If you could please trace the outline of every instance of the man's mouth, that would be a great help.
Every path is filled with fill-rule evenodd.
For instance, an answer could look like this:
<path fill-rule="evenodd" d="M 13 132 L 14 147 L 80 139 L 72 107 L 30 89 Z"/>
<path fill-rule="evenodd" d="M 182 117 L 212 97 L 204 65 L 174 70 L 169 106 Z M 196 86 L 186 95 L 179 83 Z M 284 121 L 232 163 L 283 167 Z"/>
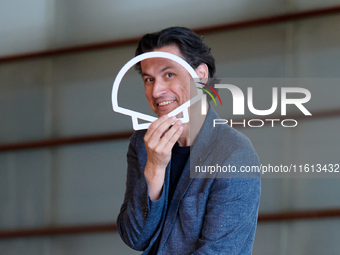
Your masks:
<path fill-rule="evenodd" d="M 174 100 L 170 100 L 168 101 L 164 101 L 158 104 L 158 106 L 165 106 L 170 104 L 174 102 Z"/>

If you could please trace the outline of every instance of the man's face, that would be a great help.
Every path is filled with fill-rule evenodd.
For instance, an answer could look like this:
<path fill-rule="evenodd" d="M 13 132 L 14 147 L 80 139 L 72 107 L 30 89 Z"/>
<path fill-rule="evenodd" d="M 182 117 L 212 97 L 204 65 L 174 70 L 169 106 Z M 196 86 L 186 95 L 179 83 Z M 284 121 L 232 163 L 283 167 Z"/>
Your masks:
<path fill-rule="evenodd" d="M 185 68 L 176 62 L 163 58 L 152 58 L 141 61 L 142 78 L 144 82 L 145 94 L 150 107 L 159 117 L 169 113 L 190 99 L 190 75 Z M 155 51 L 168 52 L 183 58 L 179 49 L 176 45 L 169 45 L 153 50 Z"/>

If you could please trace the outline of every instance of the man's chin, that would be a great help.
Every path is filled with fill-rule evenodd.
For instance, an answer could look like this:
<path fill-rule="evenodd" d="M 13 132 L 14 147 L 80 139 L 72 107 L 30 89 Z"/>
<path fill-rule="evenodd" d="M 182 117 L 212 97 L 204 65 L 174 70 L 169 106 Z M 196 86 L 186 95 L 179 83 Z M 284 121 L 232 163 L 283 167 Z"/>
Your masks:
<path fill-rule="evenodd" d="M 157 109 L 157 110 L 156 114 L 160 117 L 164 115 L 166 115 L 170 113 L 178 107 L 171 107 L 170 109 L 170 107 L 167 109 L 161 109 L 163 110 Z"/>
<path fill-rule="evenodd" d="M 157 113 L 157 115 L 159 118 L 163 116 L 164 115 L 171 113 L 173 111 L 171 111 L 164 113 L 165 112 L 159 113 Z M 176 117 L 177 118 L 183 118 L 184 116 L 183 117 L 183 112 L 181 112 L 177 114 Z"/>

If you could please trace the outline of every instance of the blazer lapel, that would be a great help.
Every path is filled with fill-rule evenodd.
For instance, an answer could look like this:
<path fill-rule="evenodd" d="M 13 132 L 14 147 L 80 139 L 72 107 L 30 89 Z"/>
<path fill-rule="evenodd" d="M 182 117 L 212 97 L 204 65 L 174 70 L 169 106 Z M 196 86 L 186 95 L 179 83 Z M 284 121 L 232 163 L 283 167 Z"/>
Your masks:
<path fill-rule="evenodd" d="M 161 239 L 159 248 L 162 248 L 168 238 L 171 231 L 172 227 L 175 222 L 176 217 L 180 202 L 183 197 L 188 189 L 192 180 L 195 176 L 194 169 L 191 169 L 190 164 L 192 167 L 200 165 L 201 166 L 208 155 L 210 154 L 211 150 L 210 146 L 216 138 L 216 133 L 211 130 L 211 124 L 214 118 L 218 118 L 218 116 L 210 105 L 206 119 L 196 139 L 195 143 L 192 147 L 190 154 L 179 180 L 171 202 L 170 203 L 163 228 L 163 231 Z M 190 173 L 192 170 L 192 177 L 190 177 Z"/>

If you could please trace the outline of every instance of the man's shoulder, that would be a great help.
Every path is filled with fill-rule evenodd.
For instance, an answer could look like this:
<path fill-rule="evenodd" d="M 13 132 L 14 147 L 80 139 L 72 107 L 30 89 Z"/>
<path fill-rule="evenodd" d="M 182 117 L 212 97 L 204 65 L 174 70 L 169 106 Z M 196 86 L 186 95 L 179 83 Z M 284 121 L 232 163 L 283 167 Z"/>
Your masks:
<path fill-rule="evenodd" d="M 217 140 L 221 142 L 229 143 L 232 147 L 248 147 L 253 148 L 253 146 L 249 138 L 244 134 L 239 131 L 228 125 L 224 125 L 219 127 Z"/>
<path fill-rule="evenodd" d="M 214 144 L 214 147 L 218 147 L 222 146 L 223 147 L 234 148 L 238 147 L 249 148 L 253 149 L 253 145 L 248 137 L 239 131 L 232 127 L 226 124 L 213 125 L 213 119 L 221 119 L 212 107 L 210 107 L 206 120 L 202 129 L 202 134 L 201 139 L 206 139 L 210 136 L 210 142 Z"/>
<path fill-rule="evenodd" d="M 145 134 L 147 130 L 137 130 L 136 132 L 135 130 L 130 138 L 130 143 L 139 143 L 141 141 L 145 141 L 143 140 L 145 135 Z"/>
<path fill-rule="evenodd" d="M 145 149 L 144 136 L 147 130 L 137 130 L 139 131 L 135 131 L 130 138 L 129 144 L 129 148 L 128 152 L 140 153 L 144 151 L 145 151 Z"/>

